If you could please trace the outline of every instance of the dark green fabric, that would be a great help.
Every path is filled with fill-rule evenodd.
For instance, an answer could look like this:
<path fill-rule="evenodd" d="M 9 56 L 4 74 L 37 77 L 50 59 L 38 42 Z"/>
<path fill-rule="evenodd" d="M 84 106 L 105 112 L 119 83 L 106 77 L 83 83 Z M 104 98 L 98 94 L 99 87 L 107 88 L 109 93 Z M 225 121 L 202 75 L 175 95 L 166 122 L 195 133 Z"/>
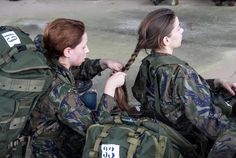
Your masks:
<path fill-rule="evenodd" d="M 205 156 L 208 149 L 207 146 L 209 142 L 206 136 L 200 134 L 200 132 L 192 125 L 187 122 L 182 121 L 182 126 L 176 125 L 171 122 L 163 113 L 160 105 L 162 101 L 161 99 L 160 88 L 158 84 L 159 80 L 156 74 L 160 66 L 169 65 L 176 65 L 176 66 L 180 65 L 185 66 L 183 65 L 188 65 L 187 63 L 175 57 L 175 56 L 156 53 L 152 51 L 152 53 L 142 60 L 142 64 L 139 70 L 138 76 L 132 89 L 134 96 L 141 104 L 142 108 L 144 112 L 144 116 L 153 118 L 158 120 L 170 126 L 178 131 L 182 135 L 194 144 L 198 146 L 197 150 L 200 155 Z M 172 70 L 169 75 L 174 77 L 175 69 Z M 150 89 L 146 88 L 150 86 Z M 186 118 L 182 118 L 183 121 Z"/>
<path fill-rule="evenodd" d="M 164 124 L 160 122 L 154 122 L 149 119 L 144 118 L 140 119 L 134 119 L 130 117 L 124 117 L 116 116 L 105 119 L 107 120 L 100 121 L 100 124 L 95 124 L 90 126 L 87 131 L 86 142 L 83 154 L 83 158 L 100 158 L 105 155 L 109 157 L 110 156 L 118 156 L 121 158 L 133 158 L 131 157 L 140 158 L 175 158 L 188 157 L 197 158 L 196 154 L 192 145 L 184 138 L 173 129 Z M 115 154 L 116 149 L 115 148 L 119 149 L 119 155 Z"/>
<path fill-rule="evenodd" d="M 178 59 L 171 62 L 170 58 L 175 59 L 177 58 L 172 55 L 166 55 L 156 52 L 154 52 L 143 60 L 132 90 L 135 98 L 140 102 L 142 107 L 152 115 L 145 115 L 161 121 L 169 125 L 176 130 L 193 144 L 197 146 L 198 153 L 205 157 L 206 157 L 216 138 L 229 129 L 235 130 L 235 122 L 225 116 L 232 116 L 231 111 L 235 111 L 225 104 L 234 105 L 235 101 L 231 96 L 227 96 L 225 92 L 217 93 L 217 87 L 214 87 L 213 80 L 208 80 L 208 82 L 199 75 L 192 67 Z"/>
<path fill-rule="evenodd" d="M 35 51 L 33 42 L 27 34 L 20 30 L 20 29 L 8 26 L 1 26 L 0 29 L 0 73 L 0 106 L 1 104 L 0 113 L 0 155 L 2 156 L 7 153 L 11 153 L 12 148 L 18 144 L 11 146 L 10 144 L 18 138 L 19 138 L 22 131 L 28 119 L 31 112 L 40 96 L 45 93 L 50 84 L 52 80 L 52 74 L 48 66 L 44 57 L 41 53 Z"/>

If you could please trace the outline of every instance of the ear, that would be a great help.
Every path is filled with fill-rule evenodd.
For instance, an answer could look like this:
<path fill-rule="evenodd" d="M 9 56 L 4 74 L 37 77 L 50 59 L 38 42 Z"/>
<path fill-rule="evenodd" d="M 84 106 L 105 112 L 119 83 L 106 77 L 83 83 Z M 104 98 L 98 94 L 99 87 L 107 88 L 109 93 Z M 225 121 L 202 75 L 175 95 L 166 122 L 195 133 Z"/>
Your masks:
<path fill-rule="evenodd" d="M 166 36 L 165 36 L 162 41 L 162 42 L 164 46 L 168 46 L 169 44 L 169 38 Z"/>
<path fill-rule="evenodd" d="M 70 47 L 66 47 L 63 52 L 64 56 L 66 57 L 70 57 L 72 52 L 71 48 Z"/>

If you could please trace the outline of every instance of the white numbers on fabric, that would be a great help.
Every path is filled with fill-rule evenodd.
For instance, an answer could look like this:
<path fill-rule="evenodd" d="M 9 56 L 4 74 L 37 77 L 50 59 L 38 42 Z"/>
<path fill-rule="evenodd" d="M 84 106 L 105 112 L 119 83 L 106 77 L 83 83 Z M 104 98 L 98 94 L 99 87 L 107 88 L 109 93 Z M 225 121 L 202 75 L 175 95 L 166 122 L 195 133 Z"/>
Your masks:
<path fill-rule="evenodd" d="M 101 147 L 102 154 L 102 158 L 120 158 L 119 154 L 120 150 L 119 152 L 120 147 L 119 145 L 111 144 L 102 144 Z"/>
<path fill-rule="evenodd" d="M 6 41 L 10 48 L 11 47 L 12 47 L 16 44 L 20 44 L 21 42 L 19 38 L 14 31 L 8 31 L 10 32 L 6 32 L 2 34 L 2 35 Z"/>

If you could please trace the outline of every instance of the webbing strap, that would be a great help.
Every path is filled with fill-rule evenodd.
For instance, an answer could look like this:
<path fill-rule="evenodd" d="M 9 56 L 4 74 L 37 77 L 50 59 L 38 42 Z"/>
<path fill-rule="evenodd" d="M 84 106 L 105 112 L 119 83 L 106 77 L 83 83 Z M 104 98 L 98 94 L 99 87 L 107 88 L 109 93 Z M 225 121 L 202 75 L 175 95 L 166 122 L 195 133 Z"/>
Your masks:
<path fill-rule="evenodd" d="M 32 44 L 25 44 L 27 45 L 22 45 L 18 47 L 16 46 L 17 47 L 13 47 L 6 52 L 1 55 L 0 56 L 0 65 L 5 64 L 3 63 L 8 63 L 11 59 L 13 55 L 19 53 L 20 51 L 29 50 L 27 49 L 32 50 L 36 50 L 35 46 Z"/>
<path fill-rule="evenodd" d="M 32 152 L 32 146 L 31 148 L 32 141 L 31 136 L 28 136 L 28 141 L 27 142 L 25 154 L 25 158 L 29 158 L 33 157 Z"/>
<path fill-rule="evenodd" d="M 133 156 L 136 150 L 138 145 L 140 144 L 140 140 L 137 138 L 133 138 L 129 137 L 128 139 L 127 137 L 127 140 L 130 144 L 127 155 L 127 158 L 133 158 Z"/>
<path fill-rule="evenodd" d="M 3 155 L 0 156 L 3 156 L 5 158 L 11 158 L 16 157 L 15 153 L 16 154 L 18 154 L 17 157 L 19 154 L 18 155 L 19 149 L 21 152 L 21 147 L 23 143 L 24 145 L 27 141 L 27 138 L 29 138 L 25 136 L 21 136 L 12 141 L 7 144 L 5 145 L 7 145 L 7 149 L 8 149 L 5 154 L 4 152 Z"/>
<path fill-rule="evenodd" d="M 143 134 L 143 133 L 147 130 L 143 128 L 139 128 L 136 130 L 137 134 L 134 133 L 134 134 L 129 133 L 128 135 L 130 136 L 127 138 L 127 142 L 128 142 L 130 143 L 127 155 L 127 158 L 133 158 L 134 153 L 135 153 L 137 148 L 140 144 L 141 140 L 139 139 L 139 135 Z"/>
<path fill-rule="evenodd" d="M 34 131 L 34 137 L 40 137 L 42 139 L 47 139 L 48 137 L 53 138 L 58 136 L 58 134 L 62 131 L 59 129 L 55 131 L 53 130 L 54 131 L 50 130 L 55 128 L 56 126 L 57 128 L 57 122 L 54 122 L 53 120 L 51 121 L 42 123 L 37 126 Z M 49 133 L 45 133 L 45 131 L 49 131 Z"/>
<path fill-rule="evenodd" d="M 24 141 L 28 138 L 24 136 L 22 136 L 18 138 L 17 139 L 12 141 L 8 144 L 8 148 L 15 148 L 19 143 L 26 142 Z"/>
<path fill-rule="evenodd" d="M 107 137 L 108 135 L 107 131 L 113 126 L 110 124 L 106 125 L 105 124 L 104 128 L 103 128 L 101 133 L 100 134 L 96 139 L 93 150 L 89 152 L 89 158 L 97 158 L 98 156 L 99 146 L 103 138 Z"/>
<path fill-rule="evenodd" d="M 45 80 L 37 80 L 21 79 L 17 79 L 5 77 L 0 75 L 0 89 L 5 90 L 19 91 L 30 92 L 41 92 L 43 89 L 45 82 Z"/>
<path fill-rule="evenodd" d="M 154 82 L 155 86 L 155 91 L 154 89 L 155 93 L 154 91 L 155 95 L 155 107 L 159 115 L 163 114 L 161 113 L 161 109 L 160 105 L 161 107 L 160 98 L 161 100 L 159 89 L 158 82 L 160 82 L 156 80 L 158 79 L 156 75 L 155 74 L 154 80 L 155 78 Z"/>
<path fill-rule="evenodd" d="M 114 118 L 114 122 L 117 124 L 122 124 L 121 117 L 119 116 L 115 116 Z"/>
<path fill-rule="evenodd" d="M 152 135 L 152 137 L 154 141 L 156 150 L 154 151 L 156 151 L 155 158 L 163 158 L 165 153 L 166 145 L 167 141 L 167 137 L 163 136 L 160 136 L 158 140 L 157 139 L 156 137 Z"/>

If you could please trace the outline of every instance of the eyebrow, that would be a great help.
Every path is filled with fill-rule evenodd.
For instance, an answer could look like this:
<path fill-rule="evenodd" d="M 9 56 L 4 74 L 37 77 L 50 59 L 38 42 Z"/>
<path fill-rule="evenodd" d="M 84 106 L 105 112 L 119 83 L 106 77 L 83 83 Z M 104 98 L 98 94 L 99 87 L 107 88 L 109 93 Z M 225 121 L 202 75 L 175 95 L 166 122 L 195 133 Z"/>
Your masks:
<path fill-rule="evenodd" d="M 180 26 L 180 22 L 179 25 L 176 26 L 172 29 L 175 29 L 179 27 Z"/>

